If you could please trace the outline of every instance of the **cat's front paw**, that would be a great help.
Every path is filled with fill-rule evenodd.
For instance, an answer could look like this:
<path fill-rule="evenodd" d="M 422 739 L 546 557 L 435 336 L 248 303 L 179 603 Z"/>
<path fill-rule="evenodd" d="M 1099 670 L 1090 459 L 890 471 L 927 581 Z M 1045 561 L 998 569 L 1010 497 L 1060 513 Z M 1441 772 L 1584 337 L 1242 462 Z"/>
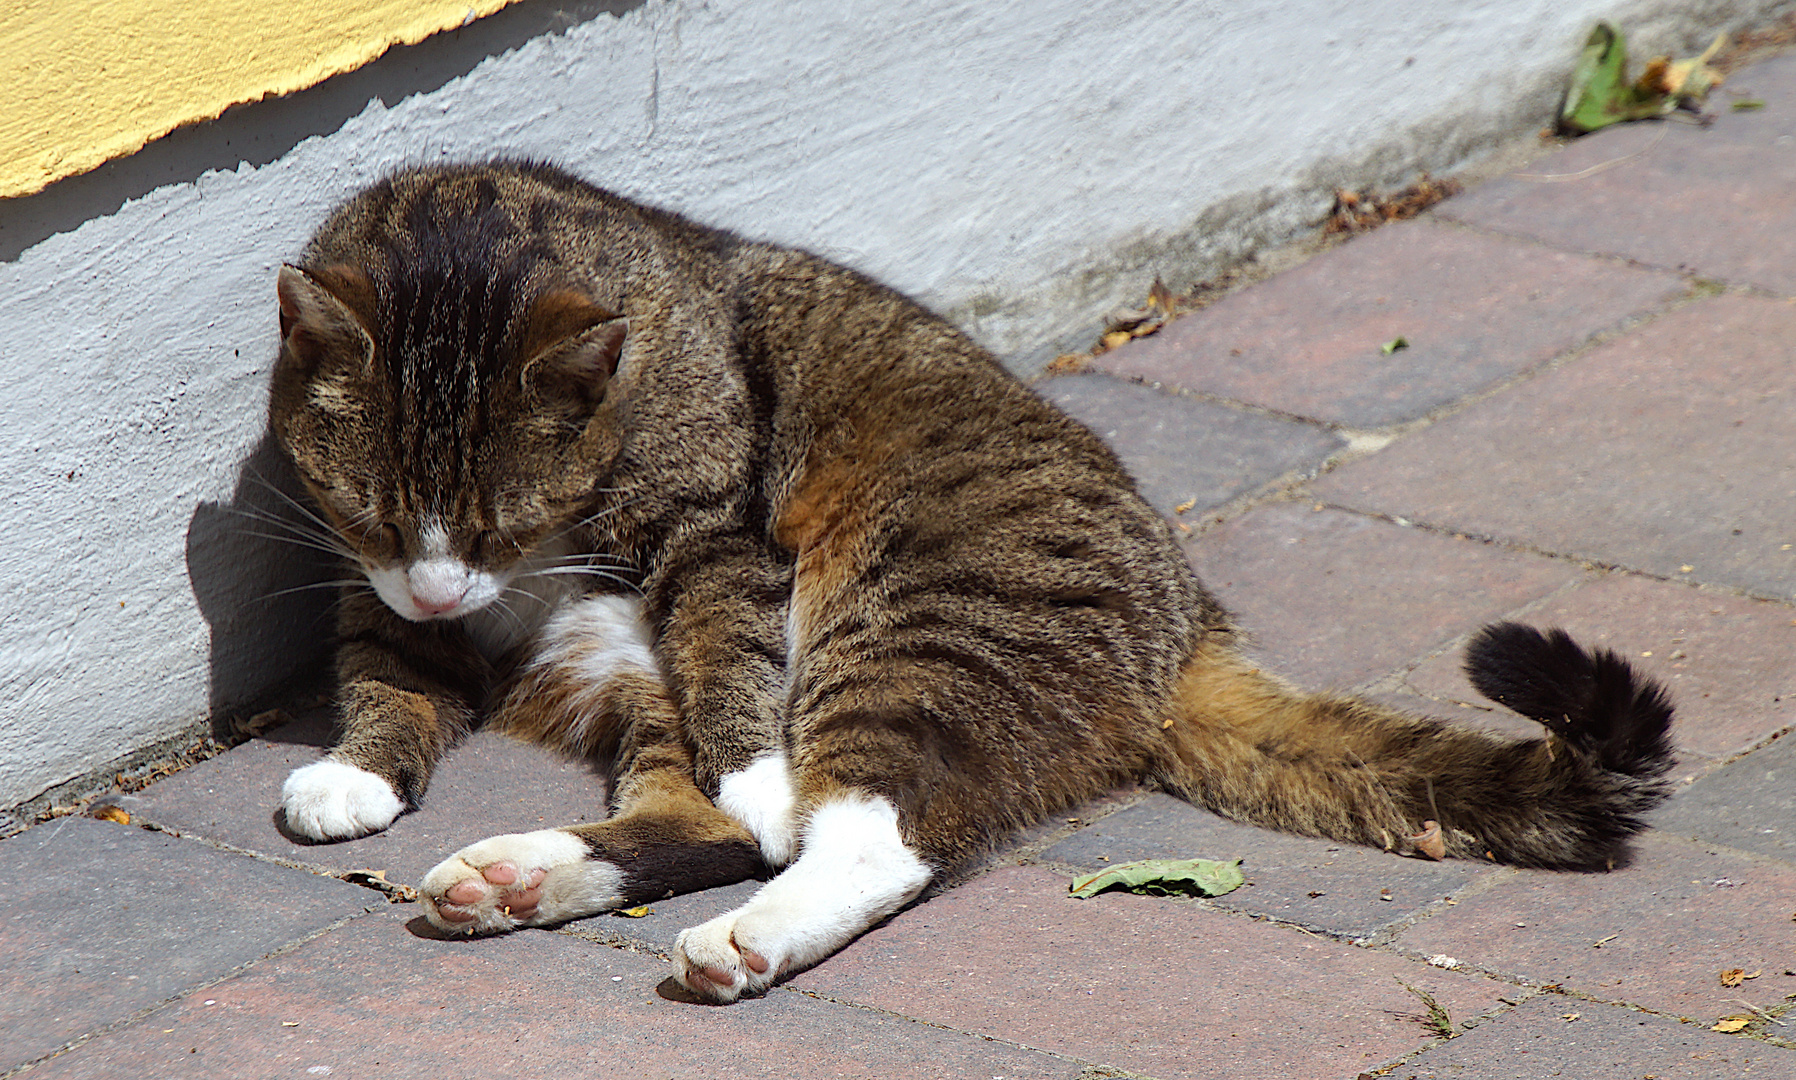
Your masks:
<path fill-rule="evenodd" d="M 292 771 L 282 788 L 282 809 L 288 828 L 313 841 L 348 840 L 386 829 L 404 809 L 404 803 L 388 782 L 377 775 L 341 761 L 327 758 Z"/>
<path fill-rule="evenodd" d="M 623 906 L 623 871 L 611 863 L 591 858 L 586 843 L 566 831 L 552 829 L 493 837 L 464 848 L 429 871 L 419 888 L 427 918 L 438 928 L 455 933 L 492 934 L 527 926 L 546 925 Z"/>
<path fill-rule="evenodd" d="M 761 941 L 741 919 L 747 909 L 739 909 L 681 932 L 674 946 L 674 959 L 679 968 L 677 979 L 687 989 L 705 1000 L 728 1005 L 745 996 L 762 992 L 791 965 L 776 941 Z"/>

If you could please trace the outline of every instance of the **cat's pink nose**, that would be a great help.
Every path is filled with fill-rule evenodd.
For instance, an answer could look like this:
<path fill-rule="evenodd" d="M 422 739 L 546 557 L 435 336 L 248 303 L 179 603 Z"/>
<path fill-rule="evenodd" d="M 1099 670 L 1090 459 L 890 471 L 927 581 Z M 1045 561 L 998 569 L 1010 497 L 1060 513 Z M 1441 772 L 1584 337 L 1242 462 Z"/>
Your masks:
<path fill-rule="evenodd" d="M 453 597 L 440 597 L 432 598 L 413 593 L 412 601 L 425 615 L 434 616 L 445 614 L 455 610 L 460 604 L 465 594 L 465 590 L 460 594 Z"/>

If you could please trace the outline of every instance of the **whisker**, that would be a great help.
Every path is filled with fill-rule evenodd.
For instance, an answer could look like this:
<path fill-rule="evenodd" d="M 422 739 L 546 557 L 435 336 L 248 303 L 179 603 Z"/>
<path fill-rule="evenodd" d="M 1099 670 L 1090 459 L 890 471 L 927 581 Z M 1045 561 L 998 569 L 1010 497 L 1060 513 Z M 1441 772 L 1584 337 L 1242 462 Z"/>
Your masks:
<path fill-rule="evenodd" d="M 546 567 L 524 572 L 518 576 L 525 578 L 572 575 L 586 575 L 603 577 L 620 578 L 621 576 L 606 568 L 583 565 L 565 565 L 567 566 Z"/>
<path fill-rule="evenodd" d="M 592 525 L 641 501 L 640 497 L 617 502 L 585 517 L 576 520 L 564 528 L 546 538 L 542 543 L 548 543 L 561 538 L 578 529 Z"/>
<path fill-rule="evenodd" d="M 258 600 L 265 601 L 288 595 L 319 589 L 328 588 L 341 589 L 345 587 L 355 587 L 372 588 L 365 579 L 340 579 L 314 582 L 287 588 L 264 594 Z"/>
<path fill-rule="evenodd" d="M 642 501 L 642 497 L 638 497 L 619 501 L 575 522 L 575 527 L 593 524 Z"/>
<path fill-rule="evenodd" d="M 575 566 L 592 565 L 596 562 L 600 565 L 621 569 L 635 570 L 636 566 L 634 561 L 626 558 L 598 553 L 576 554 L 557 556 L 543 560 L 542 565 L 546 567 Z"/>
<path fill-rule="evenodd" d="M 302 512 L 303 518 L 296 519 L 256 507 L 229 507 L 231 511 L 244 518 L 280 530 L 280 535 L 246 529 L 242 533 L 280 542 L 293 543 L 353 558 L 354 554 L 335 530 L 316 516 L 289 499 L 289 503 Z"/>
<path fill-rule="evenodd" d="M 246 475 L 265 490 L 273 494 L 283 502 L 299 512 L 306 518 L 321 527 L 335 532 L 330 523 L 307 504 L 297 499 L 255 472 L 251 471 Z"/>
<path fill-rule="evenodd" d="M 355 555 L 344 546 L 331 543 L 327 540 L 303 534 L 297 535 L 285 535 L 255 530 L 241 530 L 239 535 L 254 537 L 292 545 L 352 559 Z"/>
<path fill-rule="evenodd" d="M 305 520 L 318 529 L 320 536 L 329 537 L 332 542 L 342 545 L 341 550 L 348 558 L 359 558 L 359 552 L 352 549 L 334 524 L 305 503 L 288 494 L 261 476 L 251 471 L 248 476 L 267 491 L 273 494 L 289 507 L 298 512 Z M 345 522 L 346 527 L 361 532 L 379 516 L 378 508 L 367 507 Z M 297 528 L 299 523 L 270 516 L 263 512 L 239 509 L 245 515 L 269 521 L 278 521 L 283 527 Z"/>
<path fill-rule="evenodd" d="M 642 590 L 639 584 L 618 574 L 596 567 L 567 566 L 546 568 L 523 574 L 519 577 L 544 577 L 570 575 L 587 576 L 607 580 L 641 595 Z"/>
<path fill-rule="evenodd" d="M 335 530 L 311 519 L 297 519 L 254 507 L 228 507 L 227 509 L 239 516 L 252 520 L 281 527 L 295 532 L 314 533 L 335 535 Z"/>
<path fill-rule="evenodd" d="M 529 636 L 529 625 L 512 609 L 508 595 L 512 591 L 508 589 L 493 600 L 489 606 L 510 621 L 513 627 L 520 636 Z"/>

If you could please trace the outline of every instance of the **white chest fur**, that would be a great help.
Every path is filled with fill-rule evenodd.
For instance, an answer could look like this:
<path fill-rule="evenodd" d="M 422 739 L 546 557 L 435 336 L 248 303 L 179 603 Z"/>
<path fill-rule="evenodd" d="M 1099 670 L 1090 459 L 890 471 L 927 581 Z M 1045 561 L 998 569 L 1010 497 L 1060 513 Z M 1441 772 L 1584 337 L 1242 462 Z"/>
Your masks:
<path fill-rule="evenodd" d="M 590 587 L 593 578 L 581 567 L 570 565 L 572 544 L 559 543 L 546 546 L 507 572 L 504 591 L 490 603 L 470 612 L 458 620 L 485 657 L 496 660 L 520 644 L 539 638 L 550 620 Z"/>

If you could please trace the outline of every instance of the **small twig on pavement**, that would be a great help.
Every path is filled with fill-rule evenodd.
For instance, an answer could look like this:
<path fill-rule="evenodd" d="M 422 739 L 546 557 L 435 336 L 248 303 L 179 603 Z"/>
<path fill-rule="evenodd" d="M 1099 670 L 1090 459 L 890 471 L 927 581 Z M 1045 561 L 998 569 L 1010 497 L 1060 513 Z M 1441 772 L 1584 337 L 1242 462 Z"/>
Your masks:
<path fill-rule="evenodd" d="M 1650 143 L 1636 152 L 1600 163 L 1574 173 L 1556 174 L 1512 174 L 1513 179 L 1529 182 L 1548 183 L 1569 182 L 1587 178 L 1642 157 L 1653 150 L 1664 138 L 1669 126 L 1662 126 Z"/>
<path fill-rule="evenodd" d="M 1742 1005 L 1760 1018 L 1780 1026 L 1788 1026 L 1785 1022 L 1765 1011 L 1741 999 L 1729 999 Z"/>

